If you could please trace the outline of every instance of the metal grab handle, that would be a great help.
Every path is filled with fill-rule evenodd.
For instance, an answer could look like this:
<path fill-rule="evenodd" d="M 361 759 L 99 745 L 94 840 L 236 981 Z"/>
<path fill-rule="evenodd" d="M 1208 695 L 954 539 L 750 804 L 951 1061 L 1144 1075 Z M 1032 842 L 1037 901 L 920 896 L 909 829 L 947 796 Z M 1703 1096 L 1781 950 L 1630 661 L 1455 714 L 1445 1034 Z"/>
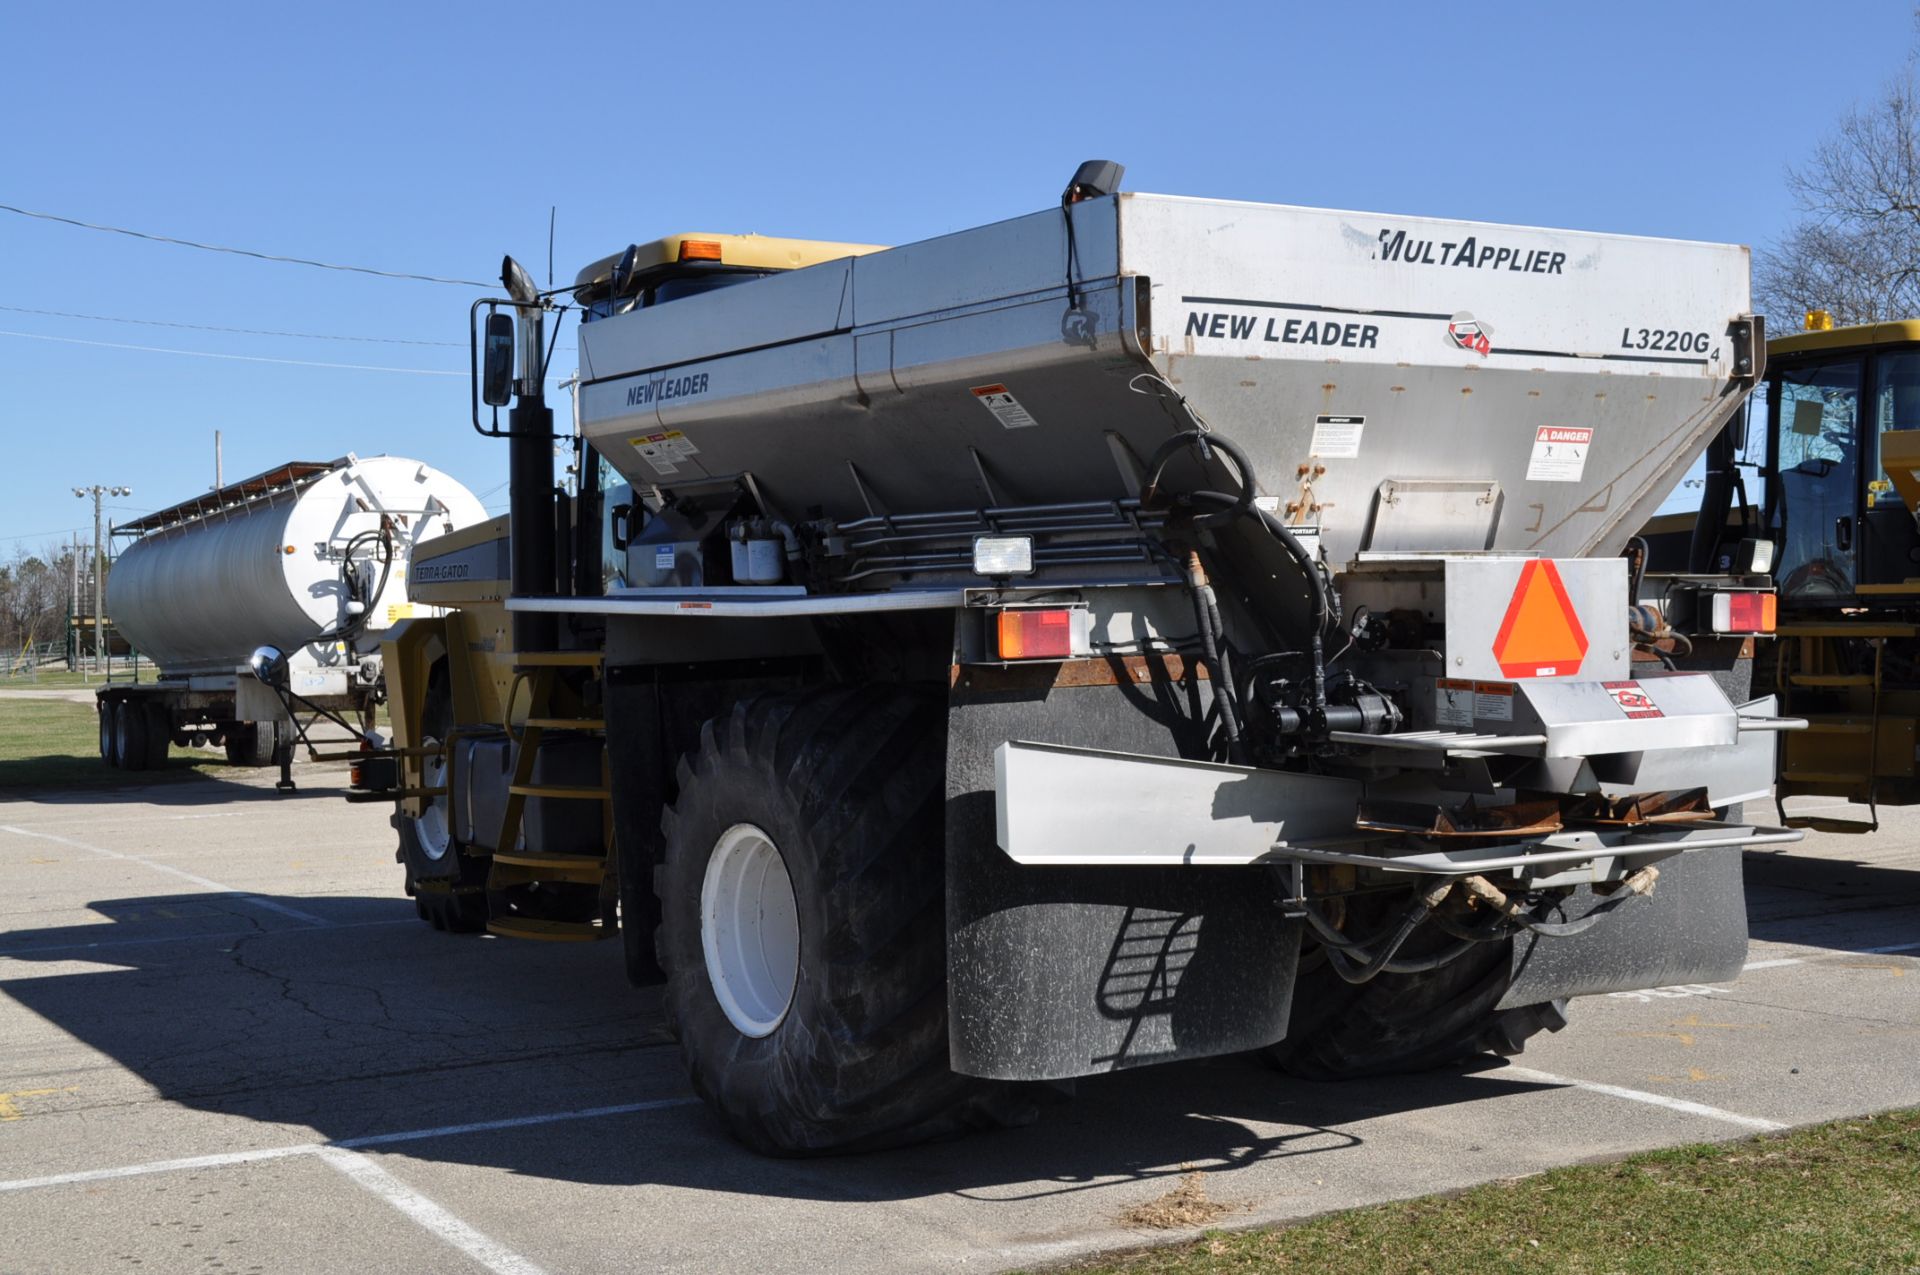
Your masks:
<path fill-rule="evenodd" d="M 1740 732 L 1771 732 L 1802 730 L 1808 728 L 1808 720 L 1803 718 L 1744 716 L 1737 717 L 1737 727 Z"/>
<path fill-rule="evenodd" d="M 1853 546 L 1853 518 L 1848 515 L 1842 515 L 1836 519 L 1835 527 L 1836 545 L 1842 551 L 1850 551 Z"/>

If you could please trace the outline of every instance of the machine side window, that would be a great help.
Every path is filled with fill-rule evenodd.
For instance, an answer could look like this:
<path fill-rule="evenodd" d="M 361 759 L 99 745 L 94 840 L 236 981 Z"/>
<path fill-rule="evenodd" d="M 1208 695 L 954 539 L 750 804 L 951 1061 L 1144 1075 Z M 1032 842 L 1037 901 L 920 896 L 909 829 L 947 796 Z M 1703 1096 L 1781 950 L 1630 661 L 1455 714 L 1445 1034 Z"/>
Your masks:
<path fill-rule="evenodd" d="M 1874 507 L 1899 506 L 1902 499 L 1880 457 L 1879 436 L 1888 432 L 1920 430 L 1920 350 L 1880 354 L 1876 367 L 1875 422 L 1874 436 L 1875 454 L 1872 475 L 1881 484 L 1869 490 L 1869 505 Z"/>
<path fill-rule="evenodd" d="M 1785 370 L 1779 381 L 1779 469 L 1821 478 L 1853 457 L 1857 442 L 1856 432 L 1861 368 L 1857 361 Z"/>
<path fill-rule="evenodd" d="M 1855 576 L 1855 523 L 1859 476 L 1859 410 L 1863 363 L 1857 359 L 1782 368 L 1777 376 L 1772 407 L 1778 476 L 1786 512 L 1777 576 L 1783 597 L 1811 602 L 1838 602 L 1852 595 Z"/>
<path fill-rule="evenodd" d="M 626 539 L 636 531 L 644 515 L 638 508 L 632 486 L 597 450 L 593 455 L 597 467 L 598 489 L 601 494 L 601 526 L 602 588 L 607 591 L 626 586 L 627 562 Z"/>

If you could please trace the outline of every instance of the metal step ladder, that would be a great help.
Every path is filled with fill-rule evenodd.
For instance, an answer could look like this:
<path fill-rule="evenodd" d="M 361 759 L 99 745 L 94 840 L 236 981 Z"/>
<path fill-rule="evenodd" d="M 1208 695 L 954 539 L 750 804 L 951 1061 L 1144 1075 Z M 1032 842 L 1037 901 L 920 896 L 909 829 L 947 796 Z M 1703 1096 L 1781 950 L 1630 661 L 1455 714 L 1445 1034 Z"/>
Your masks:
<path fill-rule="evenodd" d="M 1791 745 L 1783 752 L 1775 788 L 1777 810 L 1783 826 L 1846 833 L 1878 831 L 1877 803 L 1886 639 L 1920 636 L 1920 626 L 1894 623 L 1854 624 L 1836 621 L 1781 624 L 1777 629 L 1776 683 L 1781 695 L 1781 715 L 1806 717 L 1808 737 L 1839 740 L 1867 736 L 1866 767 L 1862 770 L 1793 762 Z M 1868 821 L 1785 813 L 1784 799 L 1798 795 L 1836 796 L 1868 806 Z M 1846 672 L 1842 643 L 1849 639 L 1867 642 L 1873 651 L 1872 673 Z M 1843 712 L 1809 710 L 1802 701 L 1814 697 L 1830 700 L 1838 695 L 1848 701 Z M 1787 659 L 1790 648 L 1798 658 L 1788 672 Z"/>
<path fill-rule="evenodd" d="M 496 935 L 552 941 L 594 941 L 616 934 L 616 886 L 610 856 L 613 843 L 610 773 L 604 739 L 605 719 L 556 715 L 554 691 L 560 671 L 601 666 L 601 652 L 522 652 L 516 658 L 507 704 L 507 728 L 519 746 L 487 883 L 489 893 L 537 884 L 591 885 L 598 888 L 600 907 L 596 920 L 578 921 L 511 916 L 493 916 L 486 927 Z M 598 853 L 540 853 L 518 848 L 528 799 L 596 801 L 602 803 L 601 842 Z M 586 732 L 601 736 L 599 786 L 536 784 L 533 778 L 542 744 L 548 731 Z M 528 715 L 514 734 L 513 709 L 523 684 L 528 687 Z"/>

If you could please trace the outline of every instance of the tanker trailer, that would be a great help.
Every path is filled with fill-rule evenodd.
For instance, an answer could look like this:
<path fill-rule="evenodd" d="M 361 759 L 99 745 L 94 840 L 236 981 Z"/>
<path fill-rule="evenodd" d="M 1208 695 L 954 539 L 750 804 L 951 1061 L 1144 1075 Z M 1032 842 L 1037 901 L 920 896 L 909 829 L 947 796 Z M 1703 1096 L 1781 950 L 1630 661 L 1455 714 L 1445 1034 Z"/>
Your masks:
<path fill-rule="evenodd" d="M 695 1089 L 749 1146 L 786 1154 L 877 1147 L 1027 1115 L 1044 1086 L 1122 1067 L 1256 1050 L 1292 1076 L 1341 1077 L 1439 1066 L 1561 1027 L 1570 996 L 1735 978 L 1747 951 L 1740 850 L 1801 834 L 1717 817 L 1770 784 L 1778 717 L 1768 701 L 1734 704 L 1712 677 L 1631 666 L 1625 542 L 1749 391 L 1760 363 L 1744 247 L 1116 192 L 1117 171 L 1094 163 L 1045 211 L 898 248 L 687 234 L 625 249 L 579 274 L 578 504 L 555 508 L 544 384 L 553 301 L 509 258 L 505 298 L 476 304 L 475 427 L 509 439 L 512 520 L 452 536 L 415 557 L 415 595 L 451 609 L 389 633 L 401 861 L 422 917 L 442 928 L 550 939 L 621 938 L 631 979 L 661 983 Z"/>
<path fill-rule="evenodd" d="M 350 455 L 330 462 L 292 462 L 124 524 L 114 534 L 138 537 L 121 551 L 110 572 L 107 601 L 120 632 L 160 670 L 153 684 L 108 684 L 97 692 L 102 760 L 135 771 L 163 765 L 169 745 L 223 747 L 232 764 L 257 766 L 288 760 L 297 728 L 286 701 L 248 674 L 249 657 L 262 644 L 288 651 L 289 688 L 314 708 L 353 716 L 367 729 L 384 694 L 379 646 L 382 633 L 411 611 L 405 567 L 420 544 L 485 518 L 479 502 L 458 481 L 418 461 L 386 456 L 363 459 Z"/>

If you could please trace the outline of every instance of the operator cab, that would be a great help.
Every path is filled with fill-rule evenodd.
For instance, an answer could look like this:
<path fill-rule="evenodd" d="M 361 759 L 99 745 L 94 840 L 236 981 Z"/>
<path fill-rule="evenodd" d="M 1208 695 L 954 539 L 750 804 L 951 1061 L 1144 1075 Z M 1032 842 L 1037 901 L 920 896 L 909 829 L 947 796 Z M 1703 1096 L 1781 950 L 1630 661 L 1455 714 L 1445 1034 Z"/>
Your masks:
<path fill-rule="evenodd" d="M 773 274 L 882 250 L 882 246 L 743 235 L 687 233 L 635 246 L 590 264 L 577 275 L 573 296 L 583 309 L 583 323 L 743 283 Z"/>
<path fill-rule="evenodd" d="M 1920 320 L 1806 331 L 1770 342 L 1766 378 L 1748 407 L 1753 426 L 1764 422 L 1766 494 L 1763 522 L 1779 553 L 1774 572 L 1783 602 L 1812 608 L 1853 606 L 1874 595 L 1905 594 L 1920 599 L 1920 528 L 1916 528 L 1914 497 L 1920 490 L 1913 466 L 1920 461 Z M 1761 430 L 1749 429 L 1750 447 L 1761 440 Z"/>

